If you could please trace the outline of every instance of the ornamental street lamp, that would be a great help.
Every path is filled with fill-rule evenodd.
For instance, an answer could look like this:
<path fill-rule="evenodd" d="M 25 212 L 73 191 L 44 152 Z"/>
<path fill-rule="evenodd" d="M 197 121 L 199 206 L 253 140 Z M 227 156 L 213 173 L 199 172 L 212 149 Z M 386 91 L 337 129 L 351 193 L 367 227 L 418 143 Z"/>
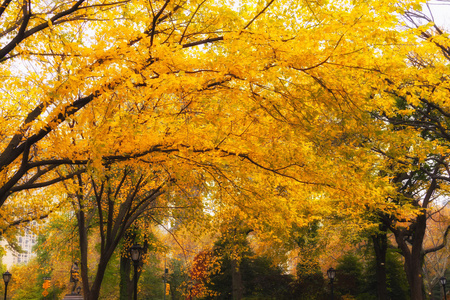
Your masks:
<path fill-rule="evenodd" d="M 7 271 L 4 273 L 3 274 L 3 278 L 5 285 L 5 289 L 4 300 L 8 299 L 7 298 L 7 287 L 10 280 L 12 276 L 12 274 Z"/>
<path fill-rule="evenodd" d="M 130 249 L 131 258 L 133 262 L 134 266 L 134 300 L 137 300 L 137 272 L 142 253 L 143 249 L 143 247 L 142 246 L 138 244 L 134 244 Z"/>
<path fill-rule="evenodd" d="M 327 275 L 330 281 L 331 287 L 331 300 L 333 300 L 334 295 L 333 294 L 333 283 L 336 275 L 336 271 L 332 268 L 331 268 L 327 270 Z"/>
<path fill-rule="evenodd" d="M 441 277 L 440 280 L 440 282 L 443 288 L 444 294 L 444 299 L 446 299 L 446 286 L 445 288 L 446 284 L 446 279 L 445 277 Z"/>

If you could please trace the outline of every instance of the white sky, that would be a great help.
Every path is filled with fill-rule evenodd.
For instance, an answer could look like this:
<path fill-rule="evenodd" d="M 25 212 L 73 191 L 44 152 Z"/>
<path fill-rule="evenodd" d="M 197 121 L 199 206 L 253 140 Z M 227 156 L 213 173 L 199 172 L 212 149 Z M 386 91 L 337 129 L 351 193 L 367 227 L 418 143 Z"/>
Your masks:
<path fill-rule="evenodd" d="M 448 0 L 433 0 L 426 3 L 428 3 L 428 7 L 424 7 L 423 12 L 430 16 L 429 11 L 430 9 L 433 17 L 434 17 L 435 23 L 436 24 L 446 30 L 448 31 L 446 32 L 450 31 L 450 1 Z"/>

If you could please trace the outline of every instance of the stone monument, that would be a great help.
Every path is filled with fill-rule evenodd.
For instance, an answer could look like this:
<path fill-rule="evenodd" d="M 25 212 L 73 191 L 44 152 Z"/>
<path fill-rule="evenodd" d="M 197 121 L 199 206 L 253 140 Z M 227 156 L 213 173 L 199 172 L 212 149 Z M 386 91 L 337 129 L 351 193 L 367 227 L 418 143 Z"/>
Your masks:
<path fill-rule="evenodd" d="M 79 270 L 78 263 L 74 262 L 71 269 L 70 274 L 70 282 L 74 284 L 73 285 L 72 290 L 70 294 L 66 294 L 63 300 L 83 300 L 83 296 L 81 294 L 81 286 L 77 287 L 79 280 Z"/>

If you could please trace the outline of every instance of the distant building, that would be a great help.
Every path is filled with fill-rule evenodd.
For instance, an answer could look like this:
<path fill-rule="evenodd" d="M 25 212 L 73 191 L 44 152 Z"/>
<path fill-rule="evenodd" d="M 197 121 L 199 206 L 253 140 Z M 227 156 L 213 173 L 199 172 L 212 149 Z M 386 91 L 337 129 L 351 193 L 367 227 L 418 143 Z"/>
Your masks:
<path fill-rule="evenodd" d="M 4 240 L 0 244 L 4 247 L 6 251 L 6 255 L 4 256 L 2 261 L 6 266 L 9 269 L 12 265 L 24 263 L 28 263 L 35 255 L 32 250 L 37 241 L 37 236 L 30 231 L 26 229 L 24 236 L 17 236 L 17 242 L 23 251 L 19 253 L 5 247 L 7 244 Z"/>

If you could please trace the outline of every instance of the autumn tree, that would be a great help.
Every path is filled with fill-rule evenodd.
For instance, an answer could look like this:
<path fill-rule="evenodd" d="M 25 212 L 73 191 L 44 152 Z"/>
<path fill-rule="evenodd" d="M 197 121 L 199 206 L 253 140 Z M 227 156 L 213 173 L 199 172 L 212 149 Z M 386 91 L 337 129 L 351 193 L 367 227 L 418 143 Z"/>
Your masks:
<path fill-rule="evenodd" d="M 352 75 L 348 77 L 361 78 L 361 73 L 365 74 L 369 89 L 366 96 L 373 103 L 368 103 L 359 98 L 352 88 L 344 84 L 330 84 L 332 80 L 326 80 L 321 75 L 320 82 L 324 91 L 336 100 L 343 99 L 353 102 L 359 100 L 352 115 L 342 108 L 338 117 L 327 120 L 328 136 L 311 138 L 326 146 L 321 150 L 332 155 L 336 166 L 357 170 L 356 176 L 376 174 L 381 180 L 368 177 L 360 180 L 373 184 L 373 195 L 378 195 L 380 199 L 371 203 L 364 200 L 359 203 L 368 212 L 356 215 L 357 209 L 349 209 L 351 201 L 343 201 L 336 206 L 350 214 L 352 221 L 345 220 L 346 224 L 353 223 L 378 225 L 373 216 L 382 216 L 382 228 L 375 228 L 374 238 L 379 240 L 380 251 L 386 253 L 387 242 L 385 233 L 388 228 L 394 233 L 399 248 L 405 259 L 405 269 L 411 290 L 411 299 L 423 299 L 422 267 L 425 255 L 443 249 L 447 243 L 448 229 L 444 230 L 441 243 L 431 247 L 424 247 L 424 237 L 428 218 L 441 208 L 439 199 L 448 196 L 448 170 L 447 166 L 448 150 L 447 125 L 448 71 L 448 57 L 447 36 L 442 29 L 430 22 L 431 20 L 416 10 L 404 12 L 406 17 L 413 28 L 399 32 L 386 39 L 393 43 L 380 46 L 381 56 L 371 56 L 374 60 L 366 65 L 345 63 L 339 64 L 343 69 L 353 69 Z M 344 222 L 341 213 L 336 209 L 335 220 Z M 424 40 L 417 40 L 418 35 Z M 372 170 L 365 169 L 372 165 Z"/>
<path fill-rule="evenodd" d="M 6 1 L 0 10 L 5 22 L 4 35 L 8 40 L 1 50 L 6 79 L 2 83 L 2 97 L 9 100 L 2 117 L 8 125 L 2 128 L 4 136 L 1 159 L 2 172 L 1 205 L 14 193 L 47 186 L 85 172 L 85 165 L 98 166 L 108 161 L 140 157 L 144 158 L 169 155 L 199 165 L 227 159 L 233 162 L 230 167 L 250 165 L 289 178 L 302 171 L 305 183 L 316 184 L 317 173 L 306 172 L 308 148 L 301 144 L 302 131 L 294 132 L 277 125 L 272 120 L 297 121 L 287 114 L 304 107 L 306 115 L 317 116 L 321 109 L 334 101 L 329 97 L 316 98 L 326 80 L 331 87 L 336 81 L 326 73 L 348 53 L 353 51 L 354 43 L 367 44 L 361 37 L 370 26 L 379 26 L 377 9 L 387 11 L 383 18 L 387 27 L 392 26 L 394 11 L 389 11 L 382 3 L 358 4 L 349 12 L 338 3 L 332 6 L 284 1 L 270 1 L 266 3 L 249 3 L 236 7 L 224 5 L 219 7 L 206 1 L 174 1 L 70 2 L 62 4 Z M 63 165 L 79 165 L 75 173 L 59 172 Z M 364 22 L 351 22 L 357 14 Z M 327 124 L 318 120 L 317 128 Z M 320 99 L 320 103 L 314 104 L 311 99 Z M 373 44 L 380 38 L 373 35 Z M 353 58 L 358 60 L 363 56 L 359 54 Z M 327 40 L 320 38 L 326 32 Z"/>
<path fill-rule="evenodd" d="M 61 52 L 56 53 L 51 50 L 42 48 L 44 44 L 51 46 L 51 42 L 39 45 L 39 40 L 49 36 L 53 32 L 55 36 L 60 36 L 61 32 L 55 33 L 56 27 L 75 28 L 80 28 L 81 24 L 94 15 L 98 10 L 109 9 L 124 4 L 112 1 L 94 4 L 86 1 L 72 1 L 64 3 L 33 1 L 4 1 L 0 9 L 0 15 L 2 19 L 0 60 L 2 64 L 2 98 L 3 108 L 1 118 L 5 125 L 1 130 L 2 142 L 0 160 L 0 171 L 2 175 L 0 191 L 0 204 L 3 212 L 5 202 L 12 194 L 29 189 L 37 189 L 65 179 L 52 172 L 66 162 L 63 157 L 46 156 L 40 156 L 38 149 L 43 149 L 38 144 L 69 117 L 73 115 L 93 99 L 93 95 L 74 97 L 65 101 L 56 100 L 55 94 L 50 92 L 52 84 L 50 79 L 39 82 L 45 75 L 51 77 L 52 73 L 40 74 L 33 72 L 26 72 L 21 64 L 26 62 L 39 64 L 35 57 L 65 57 L 68 53 Z M 32 211 L 25 212 L 26 217 L 15 215 L 4 228 L 25 221 L 30 217 L 38 219 L 46 212 Z M 24 85 L 27 80 L 29 84 Z"/>
<path fill-rule="evenodd" d="M 346 227 L 374 226 L 361 217 L 372 207 L 388 211 L 385 195 L 393 191 L 387 181 L 374 175 L 373 166 L 380 165 L 380 154 L 357 146 L 385 131 L 384 122 L 376 123 L 368 112 L 390 106 L 391 94 L 386 93 L 386 73 L 403 70 L 402 58 L 392 44 L 403 37 L 396 28 L 398 13 L 413 5 L 413 1 L 392 6 L 377 0 L 348 4 L 345 0 L 329 3 L 302 1 L 253 1 L 235 5 L 205 1 L 150 1 L 90 2 L 81 0 L 77 2 L 60 2 L 5 1 L 0 12 L 5 21 L 4 37 L 9 41 L 3 45 L 1 95 L 6 104 L 2 111 L 0 162 L 0 208 L 10 224 L 30 213 L 26 211 L 9 216 L 5 213 L 22 204 L 24 195 L 31 196 L 39 203 L 36 192 L 62 181 L 69 186 L 78 181 L 79 189 L 70 193 L 78 215 L 81 241 L 82 263 L 86 266 L 85 238 L 88 227 L 84 210 L 87 203 L 96 205 L 102 239 L 101 260 L 98 276 L 90 287 L 86 273 L 82 277 L 87 299 L 97 299 L 103 271 L 125 228 L 138 218 L 135 212 L 146 209 L 162 192 L 167 181 L 177 185 L 180 191 L 196 185 L 209 192 L 217 217 L 227 217 L 225 207 L 239 208 L 252 230 L 275 240 L 286 239 L 293 224 L 304 226 L 327 215 L 352 216 Z M 160 184 L 147 191 L 147 201 L 110 202 L 109 181 L 120 176 L 104 177 L 115 164 L 126 161 L 135 169 L 146 164 L 149 178 L 155 177 Z M 32 217 L 38 218 L 52 209 L 56 203 L 48 199 L 46 212 L 35 204 Z M 53 188 L 53 197 L 62 193 Z"/>
<path fill-rule="evenodd" d="M 66 185 L 68 194 L 77 215 L 82 283 L 84 298 L 89 299 L 98 299 L 102 281 L 109 262 L 119 244 L 124 240 L 125 235 L 138 218 L 145 214 L 147 218 L 151 218 L 151 211 L 156 205 L 158 197 L 163 193 L 163 187 L 171 180 L 164 176 L 158 178 L 152 175 L 146 175 L 141 171 L 127 167 L 119 168 L 111 166 L 102 177 L 97 177 L 93 175 L 89 178 L 78 174 L 75 186 Z M 89 252 L 88 246 L 89 228 L 98 227 L 100 245 L 98 266 L 92 283 L 90 283 L 88 257 Z M 132 245 L 125 245 L 126 250 Z"/>
<path fill-rule="evenodd" d="M 423 39 L 414 43 L 415 47 L 401 54 L 408 59 L 407 73 L 402 77 L 386 76 L 387 85 L 383 94 L 392 96 L 393 106 L 389 109 L 384 107 L 378 118 L 390 124 L 390 128 L 396 135 L 386 140 L 382 146 L 373 147 L 387 160 L 385 172 L 397 190 L 396 194 L 386 199 L 400 207 L 412 207 L 415 212 L 407 218 L 396 216 L 394 212 L 381 214 L 384 226 L 394 233 L 397 244 L 405 260 L 405 269 L 411 290 L 411 299 L 424 299 L 422 267 L 426 255 L 440 250 L 445 247 L 450 226 L 447 225 L 440 243 L 430 247 L 424 244 L 428 221 L 444 204 L 439 199 L 448 195 L 448 170 L 447 166 L 449 141 L 446 130 L 448 116 L 446 102 L 448 80 L 447 79 L 448 48 L 444 45 L 446 37 L 440 28 L 432 23 L 426 15 L 417 11 L 409 11 L 405 13 L 405 18 L 412 27 L 411 31 Z"/>

